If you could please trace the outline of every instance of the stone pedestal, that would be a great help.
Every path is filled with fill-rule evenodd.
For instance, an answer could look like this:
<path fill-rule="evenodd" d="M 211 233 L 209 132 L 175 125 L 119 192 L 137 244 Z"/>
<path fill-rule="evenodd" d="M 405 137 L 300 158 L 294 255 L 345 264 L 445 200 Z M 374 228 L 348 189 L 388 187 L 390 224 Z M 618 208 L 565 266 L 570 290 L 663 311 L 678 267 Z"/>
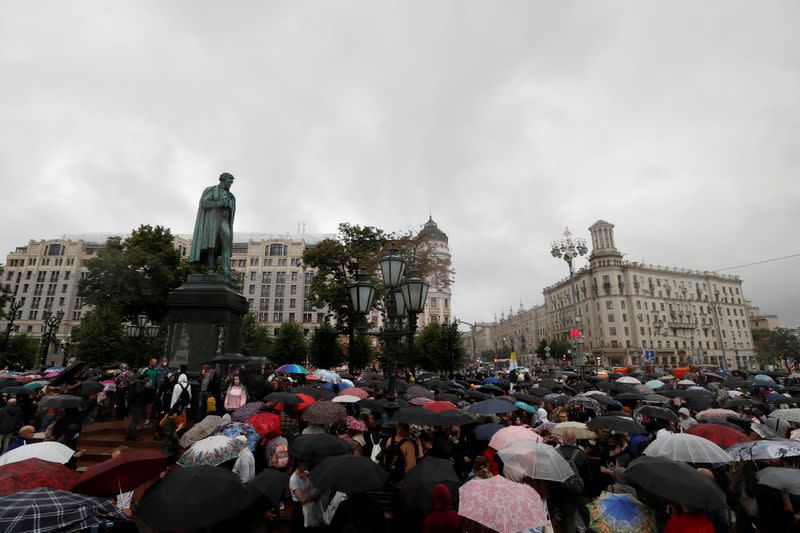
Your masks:
<path fill-rule="evenodd" d="M 229 284 L 223 276 L 212 274 L 208 275 L 190 275 L 186 282 L 167 296 L 169 334 L 167 351 L 171 367 L 186 363 L 191 371 L 199 369 L 202 364 L 224 353 L 240 353 L 242 321 L 244 316 L 248 311 L 248 302 L 235 286 Z"/>

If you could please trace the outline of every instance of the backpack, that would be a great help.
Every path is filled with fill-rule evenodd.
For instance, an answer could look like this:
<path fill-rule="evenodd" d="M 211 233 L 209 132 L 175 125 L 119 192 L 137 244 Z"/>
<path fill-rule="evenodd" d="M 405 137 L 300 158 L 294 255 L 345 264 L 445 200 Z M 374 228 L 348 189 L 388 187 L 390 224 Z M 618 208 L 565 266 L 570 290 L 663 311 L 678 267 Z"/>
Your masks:
<path fill-rule="evenodd" d="M 389 473 L 390 481 L 397 482 L 401 480 L 405 477 L 405 459 L 401 448 L 402 444 L 410 441 L 407 439 L 401 439 L 399 442 L 393 439 L 391 444 L 388 445 L 383 455 L 383 464 Z"/>
<path fill-rule="evenodd" d="M 181 389 L 178 399 L 176 403 L 181 405 L 185 407 L 189 406 L 191 402 L 191 399 L 189 391 L 189 385 L 184 386 L 183 384 L 177 384 Z"/>
<path fill-rule="evenodd" d="M 272 467 L 279 469 L 287 468 L 289 460 L 289 454 L 287 446 L 285 443 L 281 443 L 276 446 L 274 453 L 272 454 L 270 462 Z"/>
<path fill-rule="evenodd" d="M 579 472 L 579 470 L 574 460 L 580 450 L 576 449 L 568 456 L 564 457 L 572 470 L 573 475 L 568 478 L 564 481 L 564 485 L 570 494 L 579 494 L 583 493 L 584 487 L 584 482 Z"/>

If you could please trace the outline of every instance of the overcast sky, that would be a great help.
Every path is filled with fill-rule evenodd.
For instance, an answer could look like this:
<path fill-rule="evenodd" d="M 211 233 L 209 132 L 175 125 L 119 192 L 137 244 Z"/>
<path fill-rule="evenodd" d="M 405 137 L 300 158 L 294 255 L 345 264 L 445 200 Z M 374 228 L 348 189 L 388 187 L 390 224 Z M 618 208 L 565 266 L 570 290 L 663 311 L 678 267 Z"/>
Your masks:
<path fill-rule="evenodd" d="M 226 170 L 236 175 L 236 232 L 295 232 L 302 221 L 309 232 L 335 232 L 338 222 L 376 225 L 388 230 L 418 229 L 430 213 L 449 237 L 456 276 L 452 307 L 463 320 L 489 320 L 510 306 L 541 304 L 541 288 L 566 275 L 567 266 L 549 256 L 549 244 L 568 225 L 581 237 L 597 218 L 616 223 L 616 243 L 629 260 L 700 269 L 724 268 L 799 252 L 800 160 L 800 4 L 795 1 L 748 2 L 465 2 L 424 1 L 414 2 L 166 2 L 7 2 L 0 21 L 0 166 L 4 195 L 0 218 L 0 251 L 4 254 L 29 240 L 82 232 L 126 232 L 143 223 L 168 225 L 175 233 L 191 233 L 200 191 Z M 730 271 L 742 275 L 745 295 L 789 325 L 800 326 L 800 258 Z"/>

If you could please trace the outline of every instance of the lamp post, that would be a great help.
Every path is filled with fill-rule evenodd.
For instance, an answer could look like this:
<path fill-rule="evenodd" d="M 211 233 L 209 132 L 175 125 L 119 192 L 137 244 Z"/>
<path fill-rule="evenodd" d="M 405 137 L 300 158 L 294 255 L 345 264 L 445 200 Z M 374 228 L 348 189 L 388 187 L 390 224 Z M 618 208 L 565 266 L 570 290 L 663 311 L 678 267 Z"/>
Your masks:
<path fill-rule="evenodd" d="M 43 322 L 42 345 L 41 353 L 40 353 L 42 364 L 45 363 L 50 344 L 55 341 L 55 335 L 57 334 L 58 328 L 64 316 L 64 310 L 60 310 L 54 315 L 50 314 Z M 50 312 L 49 307 L 46 312 Z"/>
<path fill-rule="evenodd" d="M 134 338 L 152 338 L 157 336 L 160 328 L 159 326 L 151 323 L 146 315 L 142 313 L 137 316 L 135 321 L 127 326 L 127 336 Z"/>
<path fill-rule="evenodd" d="M 477 359 L 476 354 L 476 326 L 474 323 L 470 323 L 459 319 L 456 322 L 467 325 L 471 327 L 472 336 L 472 346 L 473 348 L 472 353 L 473 357 L 472 358 L 474 362 Z"/>
<path fill-rule="evenodd" d="M 8 315 L 9 321 L 7 325 L 4 337 L 2 351 L 6 351 L 8 347 L 8 343 L 11 332 L 18 313 L 23 304 L 22 300 L 17 300 L 13 296 L 9 308 Z"/>
<path fill-rule="evenodd" d="M 563 238 L 552 243 L 551 252 L 552 256 L 558 259 L 562 259 L 568 264 L 569 270 L 572 299 L 573 317 L 573 329 L 580 329 L 577 307 L 577 291 L 574 276 L 574 262 L 578 257 L 586 255 L 588 249 L 585 240 L 580 238 L 573 238 L 570 231 L 567 227 L 563 234 Z M 582 354 L 578 349 L 578 344 L 575 337 L 571 336 L 575 357 L 575 361 L 579 367 L 583 367 Z"/>

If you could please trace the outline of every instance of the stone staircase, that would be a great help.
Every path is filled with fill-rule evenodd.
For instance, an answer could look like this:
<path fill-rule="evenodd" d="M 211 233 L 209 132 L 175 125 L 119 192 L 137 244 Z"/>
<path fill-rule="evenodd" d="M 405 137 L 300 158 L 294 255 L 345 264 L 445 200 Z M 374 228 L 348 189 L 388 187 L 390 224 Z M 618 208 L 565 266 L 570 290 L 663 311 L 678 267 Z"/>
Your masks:
<path fill-rule="evenodd" d="M 131 448 L 161 450 L 163 442 L 154 440 L 154 427 L 146 427 L 141 429 L 139 433 L 143 440 L 139 441 L 126 441 L 127 420 L 115 420 L 106 422 L 93 422 L 83 427 L 77 445 L 77 449 L 85 449 L 86 453 L 79 460 L 79 469 L 84 469 L 91 465 L 111 458 L 112 451 L 119 446 L 127 446 Z"/>

